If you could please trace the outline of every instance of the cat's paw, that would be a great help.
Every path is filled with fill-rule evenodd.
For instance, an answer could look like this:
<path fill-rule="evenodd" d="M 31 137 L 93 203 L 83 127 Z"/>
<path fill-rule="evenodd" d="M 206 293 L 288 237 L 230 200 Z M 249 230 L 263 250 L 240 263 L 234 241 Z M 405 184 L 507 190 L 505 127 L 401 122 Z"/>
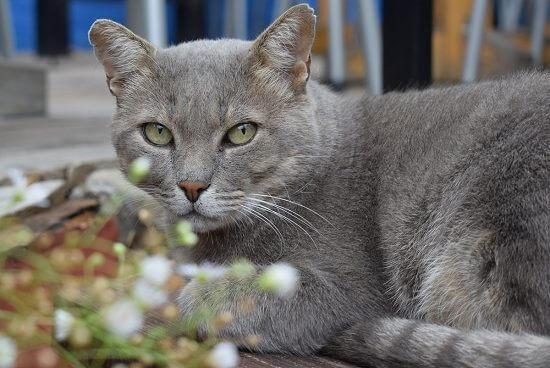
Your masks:
<path fill-rule="evenodd" d="M 206 301 L 207 289 L 207 285 L 196 280 L 191 280 L 182 290 L 177 300 L 182 319 L 186 324 L 197 332 L 197 336 L 201 339 L 207 338 L 209 330 L 211 330 L 210 321 L 211 319 L 209 314 L 214 313 L 208 309 L 208 304 Z"/>
<path fill-rule="evenodd" d="M 213 336 L 231 340 L 240 345 L 246 338 L 250 337 L 250 329 L 256 326 L 257 315 L 251 312 L 253 302 L 247 297 L 236 297 L 228 283 L 222 281 L 216 282 L 200 282 L 196 280 L 192 280 L 183 288 L 178 299 L 181 315 L 186 324 L 196 331 L 198 339 L 205 339 Z"/>

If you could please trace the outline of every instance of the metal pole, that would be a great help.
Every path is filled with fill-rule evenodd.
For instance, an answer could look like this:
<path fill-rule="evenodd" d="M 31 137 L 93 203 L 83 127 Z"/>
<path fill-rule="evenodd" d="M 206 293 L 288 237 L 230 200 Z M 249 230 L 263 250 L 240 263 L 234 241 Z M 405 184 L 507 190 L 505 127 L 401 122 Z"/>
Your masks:
<path fill-rule="evenodd" d="M 519 16 L 521 11 L 521 7 L 523 0 L 500 0 L 498 4 L 498 14 L 499 28 L 506 32 L 513 32 L 517 31 L 518 25 Z"/>
<path fill-rule="evenodd" d="M 275 18 L 281 15 L 289 8 L 291 4 L 291 0 L 275 0 L 273 6 L 274 6 L 273 13 Z"/>
<path fill-rule="evenodd" d="M 543 60 L 542 58 L 544 43 L 544 36 L 545 20 L 546 20 L 548 0 L 535 0 L 531 38 L 532 45 L 531 49 L 531 53 L 532 59 L 534 64 L 538 65 L 542 65 Z"/>
<path fill-rule="evenodd" d="M 247 4 L 247 0 L 230 0 L 231 4 L 232 24 L 232 37 L 245 40 L 248 38 L 248 27 Z"/>
<path fill-rule="evenodd" d="M 382 62 L 381 39 L 380 23 L 378 13 L 376 7 L 375 0 L 362 0 L 358 2 L 359 6 L 359 12 L 361 23 L 361 31 L 362 35 L 364 59 L 366 64 L 367 76 L 368 85 L 371 93 L 375 95 L 379 95 L 383 93 L 382 76 Z"/>
<path fill-rule="evenodd" d="M 7 58 L 11 57 L 13 53 L 12 32 L 12 26 L 10 10 L 8 0 L 0 0 L 0 50 L 2 51 L 2 55 Z"/>
<path fill-rule="evenodd" d="M 483 24 L 485 19 L 487 8 L 487 0 L 475 0 L 471 17 L 468 36 L 468 42 L 465 61 L 463 71 L 462 81 L 468 83 L 473 82 L 477 76 L 481 43 L 483 36 Z"/>
<path fill-rule="evenodd" d="M 328 60 L 329 64 L 329 82 L 338 88 L 342 87 L 345 81 L 346 75 L 346 62 L 344 45 L 343 26 L 344 21 L 342 3 L 340 0 L 329 0 L 328 4 L 329 8 L 329 56 Z"/>
<path fill-rule="evenodd" d="M 157 47 L 166 47 L 167 43 L 166 7 L 165 0 L 126 0 L 129 24 L 130 28 L 135 32 L 148 40 Z"/>

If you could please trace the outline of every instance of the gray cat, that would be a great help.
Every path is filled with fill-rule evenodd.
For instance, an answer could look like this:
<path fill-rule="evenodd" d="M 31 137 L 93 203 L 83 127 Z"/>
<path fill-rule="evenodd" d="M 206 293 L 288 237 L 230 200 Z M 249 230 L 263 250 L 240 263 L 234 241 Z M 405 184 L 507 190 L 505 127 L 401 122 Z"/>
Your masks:
<path fill-rule="evenodd" d="M 100 19 L 90 29 L 90 40 L 105 69 L 110 91 L 115 95 L 118 107 L 114 115 L 113 138 L 123 172 L 136 157 L 146 156 L 153 162 L 151 176 L 144 185 L 166 208 L 172 221 L 187 219 L 201 236 L 193 260 L 223 263 L 239 257 L 249 257 L 260 269 L 278 260 L 290 263 L 300 271 L 300 286 L 291 298 L 270 297 L 244 285 L 222 285 L 230 296 L 222 309 L 236 313 L 236 320 L 221 333 L 236 339 L 251 335 L 262 335 L 257 346 L 242 342 L 242 347 L 257 351 L 302 354 L 325 353 L 369 367 L 550 367 L 550 325 L 550 74 L 525 73 L 508 79 L 465 86 L 389 94 L 379 97 L 345 98 L 309 79 L 310 51 L 314 37 L 315 17 L 310 7 L 301 4 L 287 11 L 253 42 L 233 40 L 196 41 L 160 50 L 115 22 Z M 192 312 L 198 303 L 191 296 L 197 285 L 191 282 L 182 292 L 183 313 Z M 252 297 L 259 308 L 245 315 L 239 312 L 239 302 Z"/>

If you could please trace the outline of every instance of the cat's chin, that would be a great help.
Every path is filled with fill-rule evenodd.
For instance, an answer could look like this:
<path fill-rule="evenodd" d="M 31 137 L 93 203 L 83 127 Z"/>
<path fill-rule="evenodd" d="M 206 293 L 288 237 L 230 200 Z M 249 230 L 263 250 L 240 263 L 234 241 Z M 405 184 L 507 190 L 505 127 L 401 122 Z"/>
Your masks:
<path fill-rule="evenodd" d="M 177 216 L 179 220 L 183 220 L 189 222 L 192 227 L 194 232 L 199 233 L 205 233 L 220 229 L 225 225 L 221 219 L 211 218 L 203 215 L 194 211 L 182 216 Z"/>

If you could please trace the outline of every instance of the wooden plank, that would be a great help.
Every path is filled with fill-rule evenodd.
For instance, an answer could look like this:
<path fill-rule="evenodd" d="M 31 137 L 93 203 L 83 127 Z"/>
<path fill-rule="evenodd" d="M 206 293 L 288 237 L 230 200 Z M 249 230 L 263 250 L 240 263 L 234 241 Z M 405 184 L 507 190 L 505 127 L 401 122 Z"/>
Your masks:
<path fill-rule="evenodd" d="M 471 12 L 472 4 L 472 0 L 435 0 L 434 5 L 433 65 L 433 75 L 436 80 L 456 81 L 460 79 L 462 71 L 462 66 L 464 58 L 465 39 L 463 30 L 467 22 Z"/>
<path fill-rule="evenodd" d="M 288 356 L 268 355 L 241 353 L 240 367 L 245 368 L 353 368 L 354 366 L 339 361 L 324 357 L 317 356 L 307 357 Z"/>

